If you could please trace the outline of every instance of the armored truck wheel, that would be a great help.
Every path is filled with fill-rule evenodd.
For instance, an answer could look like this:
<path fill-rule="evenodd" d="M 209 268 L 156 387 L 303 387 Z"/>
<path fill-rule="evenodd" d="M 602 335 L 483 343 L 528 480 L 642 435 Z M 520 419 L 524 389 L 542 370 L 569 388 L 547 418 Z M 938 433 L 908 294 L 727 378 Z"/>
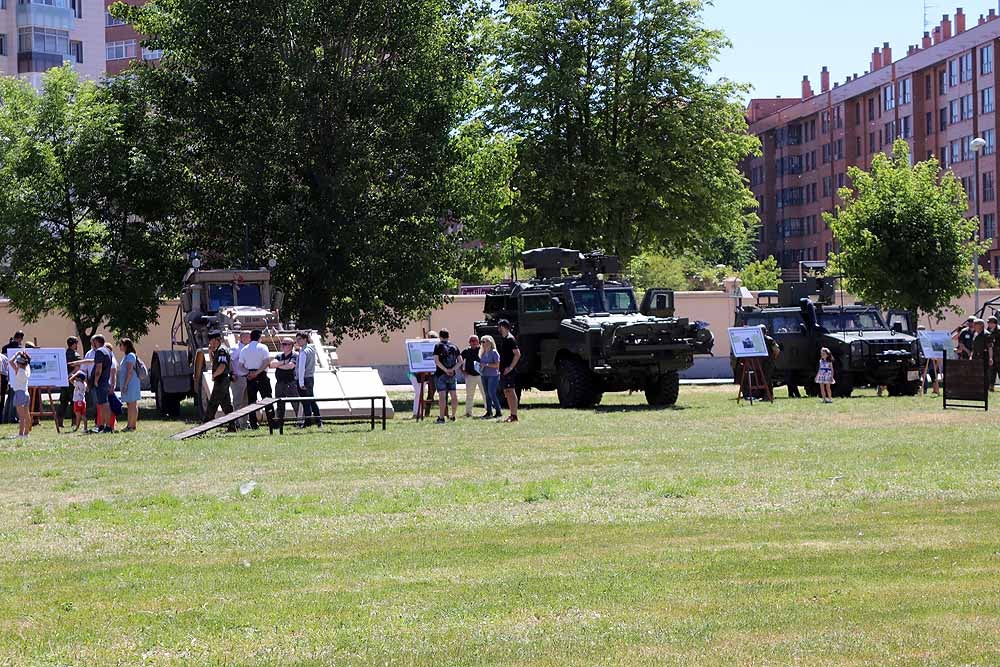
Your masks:
<path fill-rule="evenodd" d="M 813 381 L 808 381 L 804 386 L 805 392 L 807 396 L 811 398 L 817 398 L 820 394 L 820 389 L 818 384 Z"/>
<path fill-rule="evenodd" d="M 645 390 L 645 393 L 648 404 L 655 407 L 666 407 L 675 405 L 678 399 L 680 386 L 679 373 L 676 371 L 668 371 L 667 373 L 649 381 Z"/>
<path fill-rule="evenodd" d="M 917 396 L 920 391 L 920 381 L 915 381 L 913 382 L 904 382 L 891 385 L 888 387 L 890 396 L 902 397 L 903 396 Z"/>
<path fill-rule="evenodd" d="M 558 377 L 557 392 L 561 408 L 587 408 L 592 407 L 597 403 L 600 393 L 597 387 L 597 380 L 583 361 L 575 358 L 563 358 L 558 363 Z"/>
<path fill-rule="evenodd" d="M 842 398 L 851 398 L 854 387 L 854 379 L 850 372 L 844 368 L 844 363 L 840 361 L 836 363 L 835 383 L 832 389 L 832 393 L 836 396 Z"/>
<path fill-rule="evenodd" d="M 185 396 L 182 394 L 176 394 L 165 392 L 162 383 L 159 378 L 153 377 L 152 381 L 155 397 L 155 402 L 157 410 L 161 418 L 166 419 L 179 417 L 181 403 Z"/>

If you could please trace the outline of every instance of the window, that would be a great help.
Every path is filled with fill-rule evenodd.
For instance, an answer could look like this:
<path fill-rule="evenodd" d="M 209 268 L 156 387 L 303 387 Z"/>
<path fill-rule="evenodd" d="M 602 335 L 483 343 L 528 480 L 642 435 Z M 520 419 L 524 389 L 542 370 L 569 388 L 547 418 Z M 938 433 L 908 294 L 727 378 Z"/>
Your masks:
<path fill-rule="evenodd" d="M 961 159 L 964 161 L 970 160 L 974 158 L 974 156 L 971 144 L 973 137 L 971 136 L 966 136 L 961 139 Z"/>
<path fill-rule="evenodd" d="M 993 172 L 985 172 L 982 177 L 983 181 L 982 188 L 982 198 L 984 202 L 994 201 L 995 199 L 994 177 Z"/>
<path fill-rule="evenodd" d="M 576 314 L 586 314 L 600 312 L 604 309 L 598 291 L 593 289 L 574 289 L 571 291 L 575 307 Z"/>
<path fill-rule="evenodd" d="M 17 4 L 25 5 L 30 4 L 50 6 L 60 8 L 66 8 L 69 6 L 66 0 L 19 0 Z"/>
<path fill-rule="evenodd" d="M 146 61 L 157 60 L 161 59 L 163 55 L 163 49 L 152 50 L 142 49 L 142 59 Z"/>
<path fill-rule="evenodd" d="M 845 187 L 846 183 L 846 177 L 845 173 L 841 173 L 837 175 L 837 189 Z"/>
<path fill-rule="evenodd" d="M 633 313 L 637 311 L 634 295 L 632 289 L 607 289 L 605 292 L 605 299 L 607 303 L 608 311 L 612 313 Z"/>
<path fill-rule="evenodd" d="M 933 112 L 926 112 L 926 135 L 931 135 L 934 131 L 934 116 Z"/>
<path fill-rule="evenodd" d="M 73 10 L 75 18 L 79 19 L 82 18 L 82 10 L 83 0 L 70 0 L 69 5 Z"/>
<path fill-rule="evenodd" d="M 973 118 L 975 114 L 974 103 L 974 99 L 972 94 L 961 97 L 961 112 L 963 121 Z"/>
<path fill-rule="evenodd" d="M 136 40 L 129 40 L 125 41 L 110 42 L 106 44 L 106 60 L 115 60 L 133 58 L 137 55 L 136 46 Z"/>
<path fill-rule="evenodd" d="M 875 121 L 875 109 L 874 111 L 875 103 L 875 98 L 868 98 L 868 121 Z"/>
<path fill-rule="evenodd" d="M 525 314 L 551 314 L 553 311 L 552 296 L 546 292 L 545 293 L 525 294 L 522 297 L 522 304 Z"/>
<path fill-rule="evenodd" d="M 973 77 L 972 54 L 973 53 L 969 52 L 959 57 L 960 65 L 960 70 L 961 82 L 971 81 Z"/>
<path fill-rule="evenodd" d="M 831 162 L 831 144 L 828 143 L 823 145 L 822 150 L 822 160 L 823 164 L 827 164 Z"/>
<path fill-rule="evenodd" d="M 110 27 L 122 25 L 127 24 L 122 20 L 117 18 L 111 15 L 110 11 L 106 7 L 105 16 L 106 22 L 106 27 Z"/>
<path fill-rule="evenodd" d="M 982 75 L 993 73 L 993 44 L 982 47 L 980 50 L 980 71 Z"/>
<path fill-rule="evenodd" d="M 844 160 L 844 148 L 843 139 L 838 139 L 835 144 L 834 153 L 834 158 L 837 160 Z"/>
<path fill-rule="evenodd" d="M 944 133 L 948 125 L 948 109 L 943 107 L 940 111 L 940 115 L 939 130 Z"/>
<path fill-rule="evenodd" d="M 940 97 L 946 94 L 948 87 L 948 79 L 947 70 L 943 69 L 938 71 L 938 93 Z"/>
<path fill-rule="evenodd" d="M 909 77 L 900 81 L 899 82 L 899 88 L 898 103 L 901 105 L 911 104 L 912 86 L 912 81 Z"/>
<path fill-rule="evenodd" d="M 821 134 L 827 134 L 830 129 L 830 114 L 827 110 L 821 113 Z"/>
<path fill-rule="evenodd" d="M 242 285 L 237 285 L 236 289 L 237 303 L 238 306 L 245 306 L 262 307 L 262 302 L 260 289 L 260 285 L 246 284 Z"/>
<path fill-rule="evenodd" d="M 18 35 L 19 39 L 18 50 L 23 53 L 31 52 L 64 55 L 69 55 L 69 31 L 40 27 L 19 28 Z"/>
<path fill-rule="evenodd" d="M 883 143 L 887 145 L 891 145 L 895 138 L 896 129 L 895 125 L 895 121 L 890 121 L 884 125 Z"/>
<path fill-rule="evenodd" d="M 948 164 L 951 165 L 958 163 L 962 161 L 962 144 L 961 140 L 952 140 L 949 145 L 950 150 Z"/>
<path fill-rule="evenodd" d="M 77 63 L 83 63 L 83 45 L 82 41 L 70 41 L 70 51 L 72 60 Z"/>
<path fill-rule="evenodd" d="M 895 108 L 895 103 L 894 86 L 890 85 L 883 88 L 883 110 L 888 111 Z"/>
<path fill-rule="evenodd" d="M 208 306 L 209 312 L 214 313 L 221 308 L 235 305 L 234 298 L 233 288 L 232 284 L 209 284 L 209 302 Z"/>
<path fill-rule="evenodd" d="M 971 177 L 962 177 L 961 181 L 963 189 L 966 194 L 969 201 L 974 201 L 974 193 L 973 189 L 975 185 L 975 180 Z"/>
<path fill-rule="evenodd" d="M 7 56 L 7 38 L 6 34 L 0 32 L 0 56 Z"/>
<path fill-rule="evenodd" d="M 874 131 L 869 133 L 868 144 L 869 142 L 868 151 L 870 153 L 874 153 L 876 149 L 875 146 L 875 135 Z"/>
<path fill-rule="evenodd" d="M 950 119 L 949 123 L 955 124 L 961 121 L 961 111 L 960 100 L 956 100 L 949 101 Z"/>
<path fill-rule="evenodd" d="M 855 110 L 855 124 L 858 125 L 861 123 L 861 105 L 860 101 L 856 103 Z"/>
<path fill-rule="evenodd" d="M 983 114 L 994 113 L 994 89 L 990 87 L 980 91 L 981 101 L 981 108 L 980 113 Z"/>
<path fill-rule="evenodd" d="M 932 78 L 930 74 L 926 74 L 925 77 L 925 99 L 931 99 L 933 93 L 932 82 Z"/>
<path fill-rule="evenodd" d="M 948 83 L 949 87 L 953 87 L 959 85 L 959 68 L 957 60 L 953 60 L 948 63 Z"/>
<path fill-rule="evenodd" d="M 987 129 L 982 134 L 982 138 L 987 142 L 983 149 L 983 155 L 992 155 L 995 151 L 995 133 L 994 129 Z"/>
<path fill-rule="evenodd" d="M 855 157 L 861 157 L 862 153 L 862 141 L 861 137 L 856 137 Z"/>
<path fill-rule="evenodd" d="M 822 196 L 827 197 L 831 196 L 832 190 L 832 177 L 827 176 L 822 179 Z"/>
<path fill-rule="evenodd" d="M 996 237 L 996 223 L 995 214 L 985 214 L 983 217 L 983 235 L 984 239 L 992 239 Z M 995 272 L 998 267 L 1000 267 L 1000 257 L 996 257 L 994 262 Z"/>
<path fill-rule="evenodd" d="M 911 116 L 906 116 L 901 119 L 901 137 L 908 140 L 911 136 Z"/>
<path fill-rule="evenodd" d="M 843 122 L 842 107 L 839 106 L 834 109 L 834 126 L 837 130 L 843 128 Z"/>

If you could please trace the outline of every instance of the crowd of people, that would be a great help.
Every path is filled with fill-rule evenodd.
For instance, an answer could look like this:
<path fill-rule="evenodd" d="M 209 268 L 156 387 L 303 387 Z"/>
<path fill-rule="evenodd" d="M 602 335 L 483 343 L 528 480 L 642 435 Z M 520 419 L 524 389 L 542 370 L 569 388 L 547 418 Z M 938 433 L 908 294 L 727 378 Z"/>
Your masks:
<path fill-rule="evenodd" d="M 432 386 L 438 397 L 439 413 L 437 423 L 442 424 L 456 420 L 458 409 L 458 380 L 461 375 L 465 384 L 465 416 L 472 419 L 477 394 L 482 395 L 486 412 L 477 418 L 485 420 L 500 420 L 506 423 L 518 423 L 517 367 L 521 358 L 521 352 L 508 320 L 498 322 L 498 340 L 488 335 L 481 339 L 475 335 L 469 336 L 467 348 L 461 350 L 451 341 L 450 332 L 445 329 L 427 334 L 429 338 L 439 340 L 432 351 L 435 362 Z M 410 378 L 414 389 L 413 418 L 421 417 L 423 378 L 411 373 Z M 502 392 L 510 413 L 505 418 L 500 398 Z"/>

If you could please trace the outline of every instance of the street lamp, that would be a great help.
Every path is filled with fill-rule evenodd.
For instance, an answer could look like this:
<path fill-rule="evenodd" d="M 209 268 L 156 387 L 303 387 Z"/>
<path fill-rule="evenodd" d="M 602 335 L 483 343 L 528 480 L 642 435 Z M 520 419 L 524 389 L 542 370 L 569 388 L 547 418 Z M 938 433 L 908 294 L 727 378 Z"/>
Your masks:
<path fill-rule="evenodd" d="M 974 309 L 978 315 L 980 303 L 980 288 L 979 281 L 980 261 L 978 245 L 981 234 L 980 197 L 980 169 L 979 165 L 980 153 L 987 143 L 983 138 L 977 137 L 971 141 L 970 145 L 974 153 L 975 158 L 975 185 L 974 189 L 975 195 L 975 212 L 977 220 L 977 230 L 975 239 L 976 247 L 974 257 L 975 304 Z"/>

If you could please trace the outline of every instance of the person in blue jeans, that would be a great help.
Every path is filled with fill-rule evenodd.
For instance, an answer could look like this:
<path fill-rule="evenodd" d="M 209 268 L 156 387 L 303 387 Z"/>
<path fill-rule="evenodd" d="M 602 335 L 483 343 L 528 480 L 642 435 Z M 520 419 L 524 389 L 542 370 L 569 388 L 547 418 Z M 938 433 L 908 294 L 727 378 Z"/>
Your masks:
<path fill-rule="evenodd" d="M 480 367 L 486 406 L 486 412 L 480 419 L 502 418 L 502 412 L 498 394 L 500 357 L 496 349 L 495 341 L 492 336 L 484 336 L 481 341 Z"/>

